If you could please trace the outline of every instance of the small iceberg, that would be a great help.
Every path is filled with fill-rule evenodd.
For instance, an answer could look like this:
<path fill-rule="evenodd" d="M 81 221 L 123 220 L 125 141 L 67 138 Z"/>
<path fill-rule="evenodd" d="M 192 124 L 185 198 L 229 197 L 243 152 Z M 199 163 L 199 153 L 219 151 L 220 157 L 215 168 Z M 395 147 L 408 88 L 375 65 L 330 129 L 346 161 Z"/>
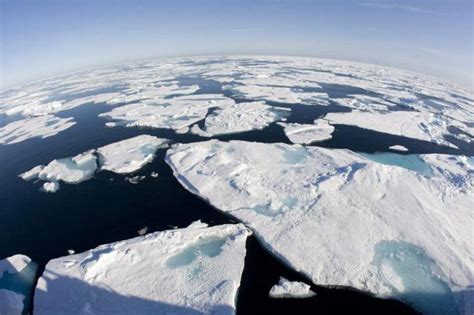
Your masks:
<path fill-rule="evenodd" d="M 269 296 L 273 298 L 306 298 L 311 297 L 317 294 L 311 290 L 309 285 L 302 282 L 296 281 L 290 281 L 282 277 L 280 277 L 279 283 L 273 286 L 269 292 Z"/>

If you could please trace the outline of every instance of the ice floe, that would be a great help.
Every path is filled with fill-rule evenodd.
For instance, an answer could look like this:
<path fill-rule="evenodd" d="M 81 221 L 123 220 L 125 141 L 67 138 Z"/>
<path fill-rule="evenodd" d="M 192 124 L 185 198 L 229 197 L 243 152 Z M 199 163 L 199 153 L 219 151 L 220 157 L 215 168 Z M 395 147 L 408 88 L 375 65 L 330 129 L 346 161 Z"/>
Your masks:
<path fill-rule="evenodd" d="M 404 152 L 409 151 L 405 146 L 399 145 L 392 145 L 394 146 L 391 146 L 388 148 L 392 150 Z"/>
<path fill-rule="evenodd" d="M 318 142 L 328 140 L 332 138 L 332 134 L 335 128 L 333 126 L 329 125 L 327 121 L 323 120 L 316 120 L 314 124 L 285 123 L 277 123 L 284 128 L 284 132 L 291 142 L 298 144 L 309 144 L 313 142 Z"/>
<path fill-rule="evenodd" d="M 144 101 L 115 108 L 109 112 L 98 115 L 111 120 L 117 123 L 130 127 L 136 126 L 158 128 L 164 128 L 177 130 L 188 127 L 193 124 L 205 118 L 210 108 L 218 107 L 223 108 L 235 104 L 233 100 L 222 95 L 208 94 L 194 95 L 176 97 L 164 100 L 157 103 Z"/>
<path fill-rule="evenodd" d="M 110 144 L 97 149 L 93 149 L 75 156 L 59 159 L 55 159 L 45 166 L 41 165 L 35 167 L 19 175 L 22 179 L 27 180 L 39 179 L 45 181 L 43 185 L 43 190 L 47 192 L 56 192 L 59 188 L 59 181 L 70 184 L 76 184 L 89 179 L 93 176 L 96 171 L 105 170 L 121 174 L 128 174 L 136 171 L 152 161 L 157 150 L 168 147 L 169 140 L 148 135 L 140 135 L 135 137 Z M 142 178 L 138 176 L 129 179 L 130 183 L 137 183 Z"/>
<path fill-rule="evenodd" d="M 222 142 L 212 140 L 205 142 L 177 145 L 168 150 L 166 160 L 173 170 L 176 177 L 185 188 L 207 200 L 215 207 L 241 220 L 254 230 L 256 236 L 269 251 L 296 270 L 303 273 L 316 284 L 348 286 L 371 292 L 379 296 L 399 298 L 409 303 L 422 312 L 433 314 L 444 314 L 441 310 L 461 308 L 471 298 L 465 293 L 474 282 L 474 272 L 471 267 L 474 262 L 470 241 L 473 220 L 471 208 L 474 198 L 472 185 L 454 195 L 443 193 L 451 180 L 443 173 L 434 173 L 431 179 L 404 168 L 374 162 L 347 150 L 335 150 L 295 145 L 254 143 L 238 141 Z M 419 255 L 408 260 L 406 264 L 401 260 L 386 263 L 377 257 L 388 251 L 400 252 L 397 246 L 407 246 L 408 255 Z M 410 265 L 414 258 L 427 266 L 422 274 Z M 414 287 L 410 284 L 415 272 L 423 280 L 420 287 Z M 472 177 L 468 166 L 454 163 L 459 170 Z M 432 164 L 453 163 L 450 159 L 434 160 Z"/>
<path fill-rule="evenodd" d="M 317 294 L 311 290 L 309 285 L 302 282 L 296 281 L 290 281 L 280 276 L 279 283 L 273 286 L 269 292 L 269 296 L 273 298 L 306 298 L 311 297 Z"/>
<path fill-rule="evenodd" d="M 270 106 L 262 102 L 251 102 L 249 103 L 241 103 L 217 109 L 206 117 L 204 125 L 205 127 L 205 131 L 202 130 L 196 125 L 192 127 L 191 132 L 203 136 L 209 136 L 243 132 L 246 131 L 262 129 L 273 122 L 290 115 L 290 109 Z"/>
<path fill-rule="evenodd" d="M 136 137 L 113 143 L 97 149 L 97 153 L 99 157 L 100 167 L 102 170 L 106 170 L 121 174 L 131 173 L 138 170 L 153 160 L 156 151 L 159 149 L 168 147 L 169 140 L 148 135 L 141 135 Z"/>
<path fill-rule="evenodd" d="M 49 115 L 21 119 L 11 122 L 0 128 L 0 144 L 15 144 L 33 138 L 39 137 L 44 139 L 55 135 L 75 125 L 73 118 L 60 118 Z"/>
<path fill-rule="evenodd" d="M 332 124 L 340 124 L 351 125 L 380 132 L 412 138 L 449 146 L 454 146 L 444 139 L 443 135 L 448 133 L 447 129 L 448 125 L 447 121 L 436 115 L 428 112 L 402 111 L 388 112 L 371 112 L 353 111 L 349 113 L 329 113 L 324 117 Z"/>
<path fill-rule="evenodd" d="M 295 88 L 271 86 L 251 85 L 241 85 L 233 87 L 226 87 L 237 93 L 246 99 L 255 100 L 261 100 L 282 103 L 299 104 L 316 105 L 329 106 L 329 98 L 327 94 L 323 92 L 305 92 L 299 89 Z"/>
<path fill-rule="evenodd" d="M 29 304 L 38 266 L 27 256 L 19 254 L 0 260 L 0 314 L 12 315 L 17 314 L 23 314 L 24 307 Z"/>
<path fill-rule="evenodd" d="M 244 265 L 246 239 L 249 232 L 242 224 L 208 227 L 198 224 L 186 228 L 153 233 L 127 240 L 101 246 L 83 253 L 50 260 L 36 287 L 34 301 L 35 314 L 58 314 L 62 313 L 93 314 L 186 314 L 195 313 L 218 314 L 234 314 L 237 294 Z"/>

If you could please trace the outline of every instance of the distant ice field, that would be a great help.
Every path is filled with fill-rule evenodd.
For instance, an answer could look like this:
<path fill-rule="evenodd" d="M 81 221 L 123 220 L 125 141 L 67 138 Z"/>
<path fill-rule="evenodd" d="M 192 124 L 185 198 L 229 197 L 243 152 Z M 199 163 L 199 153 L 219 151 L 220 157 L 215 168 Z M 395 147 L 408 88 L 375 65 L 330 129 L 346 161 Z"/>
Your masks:
<path fill-rule="evenodd" d="M 236 304 L 237 313 L 252 310 L 284 311 L 287 304 L 302 311 L 310 305 L 314 311 L 348 312 L 357 307 L 368 313 L 401 314 L 420 310 L 428 314 L 468 312 L 473 270 L 465 269 L 474 259 L 461 242 L 466 225 L 474 223 L 473 215 L 467 209 L 473 195 L 474 171 L 474 92 L 420 74 L 366 64 L 326 59 L 268 56 L 223 56 L 155 60 L 95 69 L 43 80 L 0 92 L 0 259 L 19 254 L 25 254 L 38 264 L 40 272 L 51 259 L 67 256 L 70 251 L 82 253 L 101 245 L 122 241 L 144 234 L 185 227 L 198 219 L 212 226 L 235 223 L 245 223 L 256 234 L 248 237 L 246 257 Z M 307 187 L 292 186 L 294 178 L 273 176 L 278 172 L 297 173 L 307 168 L 308 152 L 319 152 L 329 155 L 334 173 L 315 172 L 314 184 L 324 193 L 322 197 Z M 227 183 L 242 193 L 255 187 L 265 188 L 264 200 L 240 198 L 242 214 L 225 213 L 235 200 L 217 193 Z M 345 222 L 379 222 L 359 230 L 352 237 L 364 244 L 353 257 L 345 257 L 347 243 L 336 231 L 348 229 Z M 376 211 L 373 204 L 347 192 L 358 189 L 396 210 L 403 223 Z M 323 243 L 304 242 L 304 223 L 320 227 L 323 219 L 331 218 Z M 245 171 L 237 162 L 246 160 L 256 169 L 252 174 L 270 173 L 261 185 L 241 176 Z M 331 200 L 346 200 L 352 214 L 359 208 L 368 210 L 363 217 L 337 212 Z M 307 245 L 306 253 L 315 253 L 314 261 L 305 259 L 296 249 L 283 246 L 292 243 Z M 424 189 L 398 199 L 392 188 L 403 190 L 403 184 Z M 290 298 L 294 283 L 304 283 L 305 298 Z M 297 220 L 303 214 L 291 210 L 302 205 L 310 209 L 311 219 Z M 324 261 L 334 261 L 334 278 L 324 273 Z M 275 224 L 271 235 L 259 225 L 266 219 Z M 415 233 L 402 228 L 404 222 L 416 223 Z M 279 287 L 279 298 L 269 298 L 272 286 Z M 329 194 L 324 188 L 328 183 L 341 189 Z M 354 288 L 379 295 L 375 297 L 346 289 Z M 348 170 L 346 166 L 361 163 L 368 166 Z M 428 235 L 431 225 L 439 227 L 434 235 Z M 407 212 L 412 213 L 414 208 L 419 212 L 410 220 Z M 286 164 L 274 165 L 283 155 Z M 351 260 L 363 257 L 355 268 Z M 320 219 L 313 212 L 323 207 Z M 252 158 L 256 151 L 260 155 L 257 163 Z M 437 307 L 436 301 L 443 302 L 446 308 Z M 195 152 L 208 153 L 208 160 Z M 230 144 L 239 141 L 245 149 Z M 182 151 L 188 156 L 175 156 Z M 169 163 L 172 152 L 176 159 Z"/>

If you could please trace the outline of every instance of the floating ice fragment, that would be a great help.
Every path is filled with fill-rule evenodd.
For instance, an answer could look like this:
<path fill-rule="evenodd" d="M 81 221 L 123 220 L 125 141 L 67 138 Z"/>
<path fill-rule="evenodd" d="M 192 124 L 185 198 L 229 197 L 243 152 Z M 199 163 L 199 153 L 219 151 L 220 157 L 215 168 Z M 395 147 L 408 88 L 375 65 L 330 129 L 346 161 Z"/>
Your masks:
<path fill-rule="evenodd" d="M 269 292 L 269 296 L 273 298 L 306 298 L 311 297 L 317 294 L 311 290 L 309 285 L 302 282 L 294 281 L 290 281 L 282 277 L 280 277 L 279 283 L 273 286 Z"/>
<path fill-rule="evenodd" d="M 390 146 L 389 149 L 397 151 L 405 152 L 409 150 L 405 147 L 401 145 L 392 145 L 394 146 Z"/>
<path fill-rule="evenodd" d="M 316 120 L 314 125 L 309 124 L 287 123 L 277 123 L 284 128 L 284 132 L 291 142 L 298 144 L 309 144 L 313 142 L 318 142 L 327 140 L 332 138 L 332 132 L 334 131 L 334 127 L 328 124 L 328 122 L 324 120 Z"/>
<path fill-rule="evenodd" d="M 22 119 L 11 122 L 0 128 L 0 144 L 15 144 L 29 139 L 38 137 L 45 138 L 53 136 L 64 130 L 65 130 L 75 125 L 73 118 L 60 118 L 48 115 L 35 117 Z"/>
<path fill-rule="evenodd" d="M 148 135 L 142 135 L 113 143 L 97 149 L 97 152 L 99 156 L 100 166 L 101 170 L 106 170 L 121 174 L 130 173 L 138 170 L 153 160 L 156 150 L 168 147 L 169 140 Z"/>
<path fill-rule="evenodd" d="M 224 134 L 237 133 L 245 131 L 262 129 L 273 122 L 290 115 L 290 109 L 269 106 L 261 102 L 252 102 L 248 103 L 241 103 L 216 110 L 205 118 L 205 131 L 203 131 L 196 125 L 192 127 L 191 132 L 203 136 L 209 137 L 215 135 L 220 135 Z"/>
<path fill-rule="evenodd" d="M 51 193 L 54 193 L 59 190 L 60 186 L 58 182 L 45 182 L 42 187 L 43 191 Z"/>
<path fill-rule="evenodd" d="M 112 314 L 174 314 L 205 313 L 234 314 L 236 298 L 244 265 L 245 247 L 248 231 L 242 224 L 207 227 L 192 227 L 153 233 L 127 240 L 101 246 L 83 253 L 51 260 L 46 266 L 45 270 L 36 287 L 34 303 L 35 314 L 85 313 Z"/>

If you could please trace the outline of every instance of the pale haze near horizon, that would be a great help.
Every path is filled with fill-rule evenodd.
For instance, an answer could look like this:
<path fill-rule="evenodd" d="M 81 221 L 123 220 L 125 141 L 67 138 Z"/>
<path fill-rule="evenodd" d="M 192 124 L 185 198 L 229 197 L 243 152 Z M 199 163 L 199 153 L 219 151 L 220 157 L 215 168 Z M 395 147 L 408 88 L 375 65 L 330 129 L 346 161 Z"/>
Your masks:
<path fill-rule="evenodd" d="M 228 55 L 241 54 L 307 56 L 349 60 L 395 67 L 423 73 L 472 89 L 474 76 L 473 43 L 473 1 L 455 0 L 450 1 L 428 0 L 360 1 L 356 0 L 340 1 L 210 1 L 105 1 L 57 1 L 1 0 L 0 21 L 0 91 L 26 82 L 83 69 L 143 59 L 200 55 Z"/>

